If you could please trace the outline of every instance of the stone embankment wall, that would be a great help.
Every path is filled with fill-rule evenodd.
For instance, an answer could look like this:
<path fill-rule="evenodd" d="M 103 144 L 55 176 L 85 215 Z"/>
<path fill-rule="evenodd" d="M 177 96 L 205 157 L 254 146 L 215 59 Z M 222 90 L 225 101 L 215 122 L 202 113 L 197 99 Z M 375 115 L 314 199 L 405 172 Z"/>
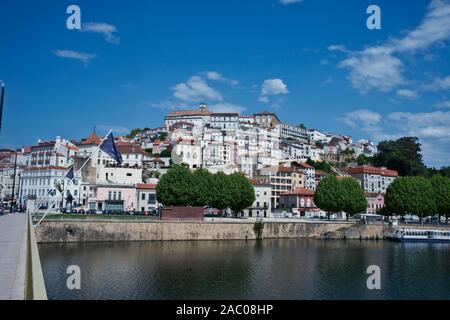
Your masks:
<path fill-rule="evenodd" d="M 254 222 L 152 222 L 128 222 L 46 221 L 36 230 L 37 241 L 42 243 L 57 242 L 88 242 L 133 241 L 166 241 L 189 240 L 255 240 L 255 234 L 253 230 Z M 268 222 L 264 224 L 263 238 L 304 238 L 327 237 L 333 239 L 382 239 L 387 232 L 382 225 L 360 225 L 342 222 Z"/>

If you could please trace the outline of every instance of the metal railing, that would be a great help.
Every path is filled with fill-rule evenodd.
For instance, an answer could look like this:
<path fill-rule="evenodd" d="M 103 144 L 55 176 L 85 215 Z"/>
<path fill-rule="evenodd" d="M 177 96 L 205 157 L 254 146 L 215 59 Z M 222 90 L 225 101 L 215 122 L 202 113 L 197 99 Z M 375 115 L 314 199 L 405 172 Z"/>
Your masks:
<path fill-rule="evenodd" d="M 30 215 L 28 215 L 27 239 L 26 262 L 25 292 L 25 300 L 48 300 L 47 296 L 43 274 L 36 240 L 35 233 Z"/>

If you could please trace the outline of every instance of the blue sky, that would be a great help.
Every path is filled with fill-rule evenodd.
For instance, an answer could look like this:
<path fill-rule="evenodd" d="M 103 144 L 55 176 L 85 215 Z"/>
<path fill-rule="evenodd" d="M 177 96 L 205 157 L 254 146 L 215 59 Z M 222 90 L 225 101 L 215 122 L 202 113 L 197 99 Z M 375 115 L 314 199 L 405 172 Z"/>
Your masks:
<path fill-rule="evenodd" d="M 292 124 L 304 123 L 308 127 L 379 141 L 407 135 L 420 136 L 426 163 L 435 166 L 450 165 L 450 0 L 397 1 L 237 0 L 68 1 L 46 0 L 36 3 L 19 0 L 3 3 L 0 13 L 0 78 L 7 83 L 3 124 L 0 140 L 1 147 L 17 147 L 33 144 L 39 139 L 54 139 L 56 135 L 71 139 L 79 139 L 88 135 L 96 125 L 100 134 L 113 127 L 120 134 L 137 127 L 152 127 L 162 125 L 165 113 L 178 108 L 195 107 L 203 100 L 216 111 L 239 111 L 245 114 L 265 110 L 276 112 L 281 119 Z M 66 9 L 71 3 L 81 7 L 82 30 L 67 30 L 66 25 Z M 381 7 L 382 30 L 368 30 L 366 9 L 371 3 Z"/>

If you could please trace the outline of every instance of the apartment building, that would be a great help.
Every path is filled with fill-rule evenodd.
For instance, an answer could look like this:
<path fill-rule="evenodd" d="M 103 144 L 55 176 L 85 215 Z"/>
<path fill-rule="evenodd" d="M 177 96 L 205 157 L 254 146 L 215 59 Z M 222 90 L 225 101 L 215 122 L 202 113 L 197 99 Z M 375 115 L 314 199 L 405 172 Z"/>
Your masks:
<path fill-rule="evenodd" d="M 386 168 L 379 168 L 371 166 L 359 166 L 361 167 L 349 168 L 348 173 L 353 177 L 360 181 L 361 185 L 365 192 L 370 193 L 381 193 L 385 194 L 387 189 L 391 183 L 395 180 L 398 175 L 398 172 L 394 170 L 389 170 Z"/>

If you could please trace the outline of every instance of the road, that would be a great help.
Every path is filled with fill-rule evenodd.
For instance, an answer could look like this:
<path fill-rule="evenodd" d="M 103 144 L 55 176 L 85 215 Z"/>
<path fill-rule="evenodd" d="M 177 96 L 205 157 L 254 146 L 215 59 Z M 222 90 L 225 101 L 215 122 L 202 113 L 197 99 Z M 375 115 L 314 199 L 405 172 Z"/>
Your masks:
<path fill-rule="evenodd" d="M 0 300 L 23 300 L 25 297 L 25 285 L 26 263 L 27 237 L 27 213 L 16 213 L 14 214 L 8 214 L 0 216 Z"/>

